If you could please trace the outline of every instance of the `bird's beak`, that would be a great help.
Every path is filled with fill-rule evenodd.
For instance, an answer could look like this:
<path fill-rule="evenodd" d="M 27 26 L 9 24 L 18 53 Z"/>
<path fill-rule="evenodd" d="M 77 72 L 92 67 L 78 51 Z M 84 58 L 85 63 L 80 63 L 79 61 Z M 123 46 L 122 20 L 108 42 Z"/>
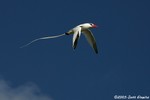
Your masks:
<path fill-rule="evenodd" d="M 97 28 L 98 26 L 94 24 L 93 23 L 92 28 Z"/>

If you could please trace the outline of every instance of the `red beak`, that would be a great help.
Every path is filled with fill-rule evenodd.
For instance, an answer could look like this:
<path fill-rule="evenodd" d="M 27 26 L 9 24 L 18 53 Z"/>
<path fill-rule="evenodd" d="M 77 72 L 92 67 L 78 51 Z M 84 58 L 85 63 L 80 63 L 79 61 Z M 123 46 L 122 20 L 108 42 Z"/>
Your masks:
<path fill-rule="evenodd" d="M 97 28 L 98 26 L 94 24 L 93 23 L 92 28 Z"/>

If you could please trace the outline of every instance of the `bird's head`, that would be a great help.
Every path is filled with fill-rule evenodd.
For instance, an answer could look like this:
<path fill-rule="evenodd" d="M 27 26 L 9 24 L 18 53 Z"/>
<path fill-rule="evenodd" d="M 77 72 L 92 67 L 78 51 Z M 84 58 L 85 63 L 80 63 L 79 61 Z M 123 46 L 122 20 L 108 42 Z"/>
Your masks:
<path fill-rule="evenodd" d="M 97 28 L 98 26 L 92 23 L 89 23 L 91 28 Z"/>
<path fill-rule="evenodd" d="M 83 24 L 78 25 L 84 29 L 92 28 L 96 28 L 98 26 L 92 23 L 85 23 Z"/>

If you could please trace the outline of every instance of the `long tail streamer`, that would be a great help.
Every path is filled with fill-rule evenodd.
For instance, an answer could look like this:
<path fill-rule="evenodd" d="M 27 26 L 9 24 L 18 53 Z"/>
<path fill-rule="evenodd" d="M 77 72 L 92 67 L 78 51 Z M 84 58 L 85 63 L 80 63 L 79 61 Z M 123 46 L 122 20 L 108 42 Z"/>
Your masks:
<path fill-rule="evenodd" d="M 33 43 L 34 42 L 41 40 L 48 39 L 57 38 L 65 35 L 65 33 L 63 34 L 58 35 L 54 36 L 51 36 L 39 38 L 32 41 L 27 44 L 20 47 L 21 48 L 25 47 Z"/>

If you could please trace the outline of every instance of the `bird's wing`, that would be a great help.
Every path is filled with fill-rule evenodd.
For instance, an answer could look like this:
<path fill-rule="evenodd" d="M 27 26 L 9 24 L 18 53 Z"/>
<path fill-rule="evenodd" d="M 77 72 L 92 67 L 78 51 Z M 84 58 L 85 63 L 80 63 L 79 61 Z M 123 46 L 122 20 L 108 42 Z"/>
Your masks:
<path fill-rule="evenodd" d="M 97 44 L 96 46 L 96 41 L 91 31 L 87 29 L 88 30 L 84 30 L 82 31 L 87 40 L 92 48 L 94 49 L 96 53 L 98 53 Z"/>
<path fill-rule="evenodd" d="M 27 44 L 22 46 L 23 47 L 19 47 L 21 48 L 25 47 L 33 43 L 34 42 L 35 42 L 39 40 L 49 39 L 54 38 L 60 37 L 66 34 L 64 33 L 65 34 L 55 35 L 57 36 L 52 36 L 44 37 L 33 40 Z"/>
<path fill-rule="evenodd" d="M 80 38 L 81 32 L 81 27 L 77 27 L 72 30 L 74 30 L 73 39 L 73 45 L 72 45 L 74 49 L 77 47 L 78 39 Z"/>

